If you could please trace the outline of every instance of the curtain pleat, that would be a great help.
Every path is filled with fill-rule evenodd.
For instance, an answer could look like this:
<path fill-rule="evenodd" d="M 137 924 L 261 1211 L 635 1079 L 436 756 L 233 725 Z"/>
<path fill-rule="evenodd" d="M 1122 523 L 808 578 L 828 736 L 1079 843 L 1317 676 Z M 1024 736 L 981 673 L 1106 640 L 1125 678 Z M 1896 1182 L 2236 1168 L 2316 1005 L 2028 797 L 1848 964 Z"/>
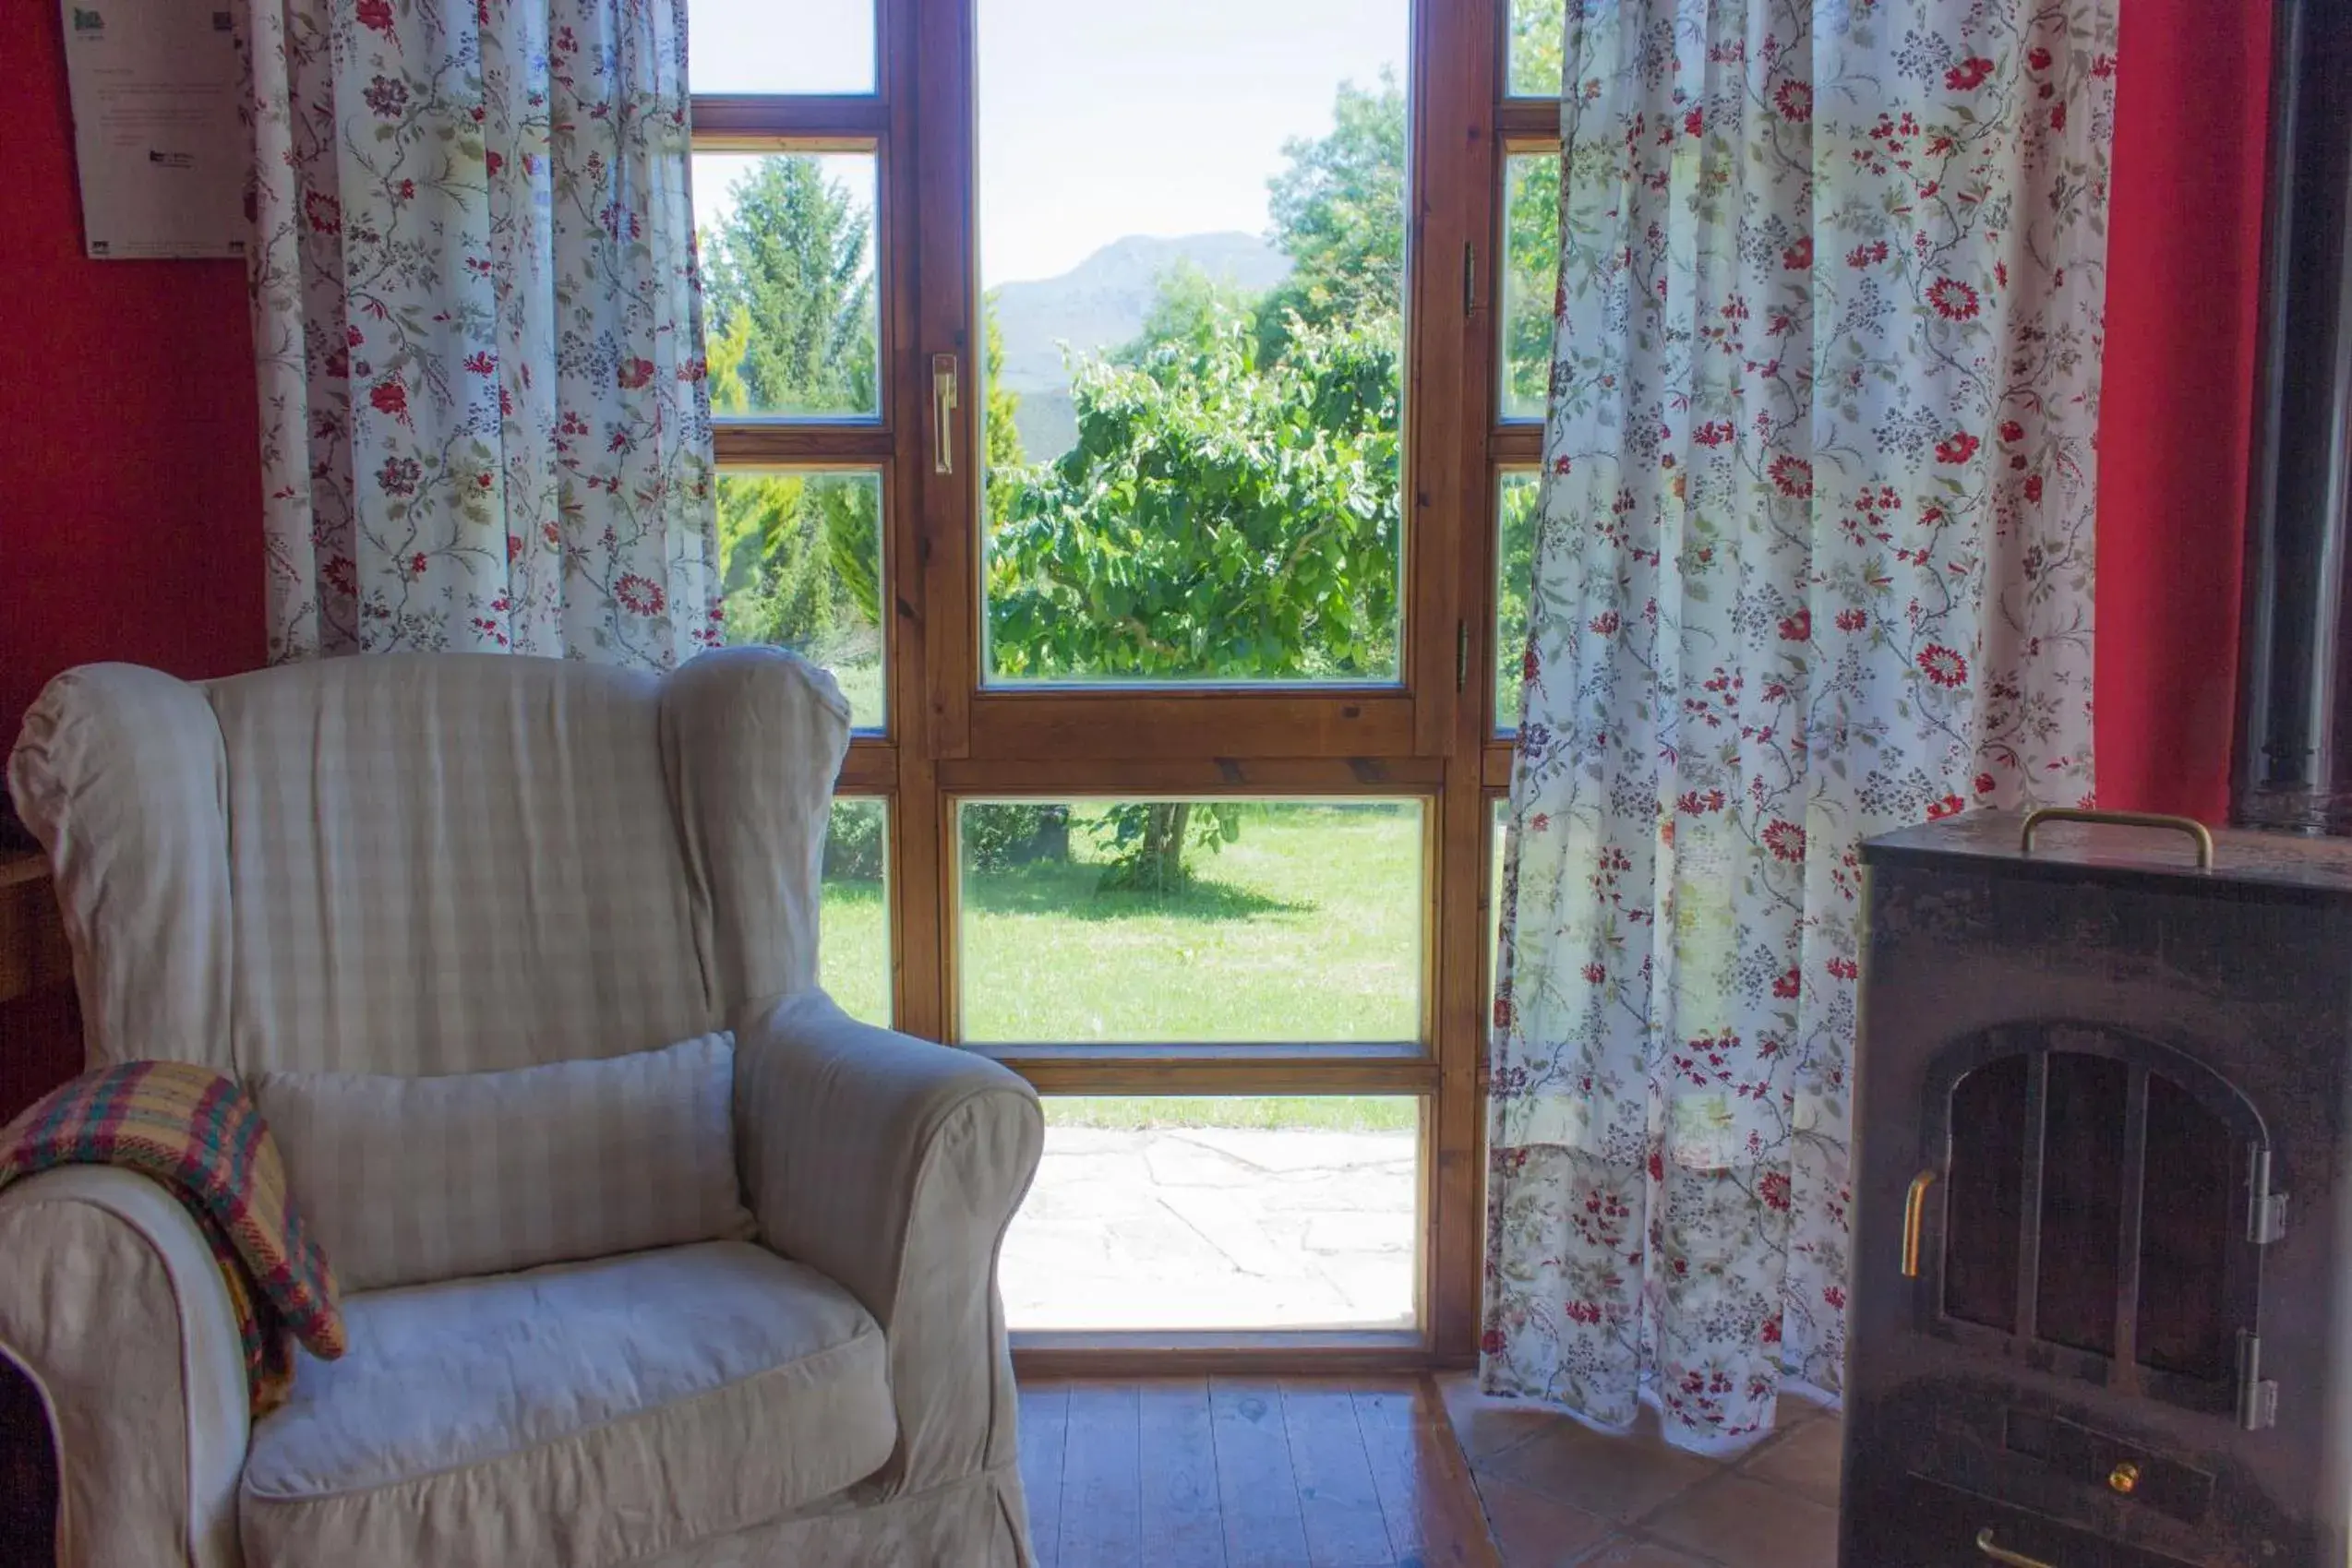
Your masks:
<path fill-rule="evenodd" d="M 256 157 L 251 284 L 262 407 L 270 659 L 391 650 L 512 651 L 663 668 L 719 639 L 710 425 L 692 230 L 684 0 L 249 0 L 242 29 Z"/>

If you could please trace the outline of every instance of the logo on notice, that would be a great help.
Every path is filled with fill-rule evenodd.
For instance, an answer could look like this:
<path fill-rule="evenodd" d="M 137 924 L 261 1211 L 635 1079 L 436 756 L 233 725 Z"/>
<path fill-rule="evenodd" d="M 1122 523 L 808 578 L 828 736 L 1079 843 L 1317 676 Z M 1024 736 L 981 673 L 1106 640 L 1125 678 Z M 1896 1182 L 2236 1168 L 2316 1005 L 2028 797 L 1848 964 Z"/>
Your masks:
<path fill-rule="evenodd" d="M 73 29 L 78 34 L 91 33 L 103 33 L 104 25 L 102 14 L 94 8 L 77 6 L 72 9 Z"/>

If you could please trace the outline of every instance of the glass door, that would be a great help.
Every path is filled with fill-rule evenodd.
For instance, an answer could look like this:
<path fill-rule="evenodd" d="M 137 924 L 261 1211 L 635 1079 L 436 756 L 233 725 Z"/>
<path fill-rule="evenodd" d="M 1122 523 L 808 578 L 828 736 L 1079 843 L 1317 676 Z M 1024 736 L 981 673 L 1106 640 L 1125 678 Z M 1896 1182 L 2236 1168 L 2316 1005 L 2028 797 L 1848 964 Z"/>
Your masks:
<path fill-rule="evenodd" d="M 905 1029 L 991 1055 L 1035 1083 L 1049 1107 L 1046 1164 L 1003 1255 L 1009 1319 L 1026 1349 L 1214 1343 L 1464 1359 L 1475 1349 L 1494 789 L 1507 781 L 1511 689 L 1490 650 L 1517 628 L 1495 532 L 1507 513 L 1522 557 L 1533 526 L 1535 444 L 1517 360 L 1544 257 L 1491 243 L 1506 182 L 1541 183 L 1543 149 L 1498 140 L 1507 30 L 1498 0 L 695 0 L 697 178 L 733 635 L 794 643 L 840 672 L 859 722 L 827 863 L 825 983 Z"/>

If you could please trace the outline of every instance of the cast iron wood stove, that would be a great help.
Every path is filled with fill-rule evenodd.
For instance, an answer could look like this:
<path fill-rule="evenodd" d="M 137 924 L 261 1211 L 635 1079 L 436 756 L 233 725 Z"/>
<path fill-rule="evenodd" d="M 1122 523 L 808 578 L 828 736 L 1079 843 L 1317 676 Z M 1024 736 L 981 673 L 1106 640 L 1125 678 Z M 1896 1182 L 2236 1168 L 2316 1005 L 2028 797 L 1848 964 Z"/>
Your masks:
<path fill-rule="evenodd" d="M 1859 1040 L 1841 1568 L 2346 1568 L 2352 1563 L 2352 3 L 2275 0 L 2262 316 L 2233 751 L 2232 820 L 2265 832 L 2047 827 L 2037 841 L 2017 817 L 1964 816 L 1873 842 Z M 2183 692 L 2188 710 L 2212 711 L 2218 692 Z"/>
<path fill-rule="evenodd" d="M 1990 1562 L 2080 1568 L 2345 1568 L 2352 1508 L 2352 1195 L 2341 1191 L 2352 1097 L 2352 841 L 2039 822 L 1988 812 L 1928 825 L 1867 844 L 1868 920 L 1855 1119 L 1857 1144 L 1842 1568 L 1960 1568 Z"/>

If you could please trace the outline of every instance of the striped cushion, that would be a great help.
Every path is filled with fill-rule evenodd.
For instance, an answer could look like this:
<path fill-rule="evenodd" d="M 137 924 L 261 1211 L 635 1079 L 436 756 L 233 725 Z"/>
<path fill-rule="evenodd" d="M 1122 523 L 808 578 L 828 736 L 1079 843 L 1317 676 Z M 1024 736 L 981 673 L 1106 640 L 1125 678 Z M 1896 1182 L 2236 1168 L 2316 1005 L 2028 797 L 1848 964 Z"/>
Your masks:
<path fill-rule="evenodd" d="M 262 1072 L 252 1085 L 310 1226 L 347 1292 L 438 1281 L 698 1241 L 749 1238 L 754 1227 L 738 1193 L 731 1120 L 733 1036 L 715 1032 L 654 1051 L 494 1072 L 430 1077 Z"/>

